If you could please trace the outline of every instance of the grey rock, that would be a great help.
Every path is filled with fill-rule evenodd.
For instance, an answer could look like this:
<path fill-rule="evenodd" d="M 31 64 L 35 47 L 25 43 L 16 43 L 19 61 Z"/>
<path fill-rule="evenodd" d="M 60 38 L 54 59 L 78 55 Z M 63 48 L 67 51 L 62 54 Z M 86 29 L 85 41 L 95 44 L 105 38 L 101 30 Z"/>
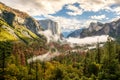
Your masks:
<path fill-rule="evenodd" d="M 114 37 L 116 37 L 120 35 L 120 19 L 116 20 L 118 21 L 111 21 L 113 22 L 103 24 L 99 22 L 95 23 L 90 23 L 89 27 L 88 28 L 83 30 L 80 34 L 80 37 L 84 38 L 82 37 L 95 36 L 104 35 L 108 35 Z"/>
<path fill-rule="evenodd" d="M 51 30 L 52 34 L 55 35 L 53 34 L 58 34 L 59 33 L 58 30 L 58 23 L 53 21 L 49 19 L 45 19 L 47 20 L 39 20 L 39 23 L 44 30 Z"/>
<path fill-rule="evenodd" d="M 30 30 L 34 33 L 37 34 L 39 34 L 39 31 L 41 31 L 41 28 L 38 22 L 33 19 L 34 18 L 29 17 L 27 18 L 25 18 L 25 20 L 24 25 Z"/>

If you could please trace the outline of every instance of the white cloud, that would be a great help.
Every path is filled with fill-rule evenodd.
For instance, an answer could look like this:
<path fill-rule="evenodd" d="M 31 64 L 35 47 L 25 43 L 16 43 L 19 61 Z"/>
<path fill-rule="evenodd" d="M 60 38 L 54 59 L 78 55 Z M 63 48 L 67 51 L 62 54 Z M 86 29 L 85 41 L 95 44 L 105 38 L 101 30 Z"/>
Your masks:
<path fill-rule="evenodd" d="M 102 9 L 108 10 L 109 8 L 110 10 L 110 6 L 114 4 L 119 4 L 120 2 L 120 0 L 68 0 L 70 1 L 66 0 L 0 0 L 2 2 L 6 4 L 7 4 L 7 5 L 20 10 L 26 12 L 31 15 L 34 16 L 32 15 L 36 16 L 34 15 L 49 14 L 53 14 L 59 11 L 63 8 L 64 5 L 68 5 L 72 4 L 77 3 L 79 4 L 81 9 L 78 10 L 77 8 L 73 7 L 72 8 L 73 12 L 69 12 L 67 13 L 71 15 L 75 15 L 82 14 L 84 9 L 84 11 L 98 11 Z"/>
<path fill-rule="evenodd" d="M 66 5 L 66 9 L 73 10 L 71 11 L 75 11 L 79 10 L 79 8 L 71 4 L 67 6 Z"/>
<path fill-rule="evenodd" d="M 71 12 L 67 12 L 67 14 L 72 16 L 81 15 L 83 12 L 83 10 L 78 7 L 75 6 L 70 4 L 70 5 L 67 6 L 66 9 L 71 10 L 73 10 Z"/>
<path fill-rule="evenodd" d="M 94 15 L 96 16 L 92 16 L 89 18 L 97 20 L 101 20 L 107 17 L 104 15 L 97 15 L 99 16 Z"/>
<path fill-rule="evenodd" d="M 80 15 L 85 11 L 92 11 L 97 12 L 95 11 L 104 10 L 102 9 L 110 11 L 115 10 L 113 11 L 119 14 L 120 13 L 120 9 L 119 7 L 117 8 L 111 9 L 111 7 L 110 6 L 114 4 L 114 5 L 116 4 L 120 4 L 120 0 L 0 0 L 0 2 L 2 2 L 6 4 L 7 5 L 20 10 L 26 12 L 30 15 L 32 16 L 41 15 L 45 15 L 43 16 L 47 15 L 46 17 L 47 17 L 54 20 L 59 22 L 60 26 L 64 28 L 65 29 L 80 29 L 78 28 L 85 26 L 83 27 L 88 27 L 91 21 L 92 22 L 97 22 L 97 20 L 100 20 L 107 17 L 105 15 L 91 16 L 92 20 L 88 19 L 90 20 L 84 20 L 84 19 L 82 20 L 72 19 L 61 17 L 48 16 L 49 13 L 50 14 L 54 14 L 62 9 L 64 5 L 67 5 L 67 9 L 71 10 L 71 12 L 67 12 L 67 14 L 75 16 L 73 15 Z M 79 8 L 77 5 L 77 7 L 71 4 L 75 4 L 73 3 L 77 3 L 79 4 Z"/>
<path fill-rule="evenodd" d="M 120 6 L 113 8 L 113 11 L 118 15 L 120 15 Z"/>
<path fill-rule="evenodd" d="M 66 29 L 78 29 L 83 26 L 79 25 L 83 23 L 83 22 L 79 20 L 75 19 L 71 19 L 63 17 L 58 17 L 60 16 L 54 17 L 55 16 L 46 15 L 46 17 L 55 21 L 58 22 L 61 27 L 61 28 Z"/>
<path fill-rule="evenodd" d="M 69 0 L 71 1 L 65 0 L 0 0 L 2 2 L 8 5 L 9 6 L 13 7 L 14 8 L 21 10 L 28 13 L 29 14 L 33 16 L 34 14 L 34 16 L 37 15 L 44 14 L 42 15 L 47 14 L 53 14 L 62 9 L 65 4 L 72 4 L 76 2 L 78 0 Z"/>
<path fill-rule="evenodd" d="M 71 19 L 62 17 L 57 16 L 59 17 L 55 17 L 53 16 L 47 15 L 46 17 L 55 21 L 58 22 L 58 23 L 60 27 L 63 31 L 70 30 L 74 30 L 82 28 L 88 28 L 90 23 L 93 22 L 95 22 L 96 24 L 97 20 L 90 19 L 86 20 L 82 19 L 84 20 Z M 61 31 L 60 30 L 60 32 L 61 32 Z"/>
<path fill-rule="evenodd" d="M 49 43 L 51 41 L 56 41 L 60 40 L 60 36 L 57 34 L 53 35 L 51 31 L 52 30 L 46 30 L 44 31 L 40 31 L 39 33 L 43 35 L 47 38 L 47 43 Z"/>
<path fill-rule="evenodd" d="M 71 37 L 65 40 L 68 40 L 66 41 L 72 44 L 81 44 L 79 45 L 86 44 L 90 44 L 97 43 L 99 39 L 99 42 L 106 42 L 108 37 L 108 35 L 102 35 L 100 36 L 95 36 L 82 38 L 73 38 Z"/>
<path fill-rule="evenodd" d="M 114 4 L 120 4 L 117 2 L 120 2 L 119 0 L 79 0 L 80 6 L 80 7 L 86 11 L 92 11 L 96 12 L 103 9 L 106 10 L 110 9 L 110 6 Z"/>
<path fill-rule="evenodd" d="M 106 17 L 107 20 L 110 18 Z"/>
<path fill-rule="evenodd" d="M 82 13 L 82 11 L 77 11 L 75 12 L 67 12 L 67 14 L 72 16 L 81 15 Z"/>

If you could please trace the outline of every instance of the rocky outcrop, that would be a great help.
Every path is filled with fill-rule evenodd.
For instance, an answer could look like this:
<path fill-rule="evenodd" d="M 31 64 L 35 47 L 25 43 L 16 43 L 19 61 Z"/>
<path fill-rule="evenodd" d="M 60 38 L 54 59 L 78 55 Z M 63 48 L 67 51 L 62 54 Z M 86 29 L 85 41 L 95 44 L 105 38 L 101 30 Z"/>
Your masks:
<path fill-rule="evenodd" d="M 103 24 L 99 22 L 95 23 L 94 22 L 90 23 L 88 30 L 91 32 L 94 31 L 98 31 L 102 28 Z"/>
<path fill-rule="evenodd" d="M 93 32 L 95 32 L 100 31 L 98 30 L 102 29 L 102 26 L 105 25 L 99 22 L 96 23 L 92 22 L 91 24 L 90 22 L 89 28 L 86 29 L 82 28 L 83 29 L 78 29 L 69 34 L 67 37 L 73 37 L 78 38 L 87 36 L 91 36 L 91 34 L 92 32 L 94 36 L 95 35 L 97 34 Z M 103 33 L 98 33 L 101 34 Z"/>
<path fill-rule="evenodd" d="M 41 25 L 44 30 L 51 30 L 52 34 L 54 35 L 55 34 L 59 34 L 59 32 L 58 23 L 53 21 L 49 19 L 45 19 L 47 20 L 39 20 L 39 24 Z"/>
<path fill-rule="evenodd" d="M 32 18 L 30 17 L 29 17 L 25 18 L 25 20 L 24 25 L 30 30 L 34 33 L 36 33 L 38 36 L 39 32 L 40 30 L 41 32 L 41 28 L 39 24 L 39 23 Z"/>
<path fill-rule="evenodd" d="M 25 19 L 21 18 L 22 17 L 15 16 L 15 21 L 19 23 L 20 24 L 24 25 Z"/>
<path fill-rule="evenodd" d="M 40 33 L 44 35 L 44 37 L 45 35 L 48 41 L 49 44 L 50 40 L 52 42 L 56 41 L 54 42 L 59 41 L 63 39 L 63 35 L 61 33 L 61 29 L 59 25 L 60 24 L 54 21 L 49 19 L 44 19 L 46 20 L 39 20 L 39 24 L 40 24 L 43 30 L 44 31 L 40 31 Z"/>

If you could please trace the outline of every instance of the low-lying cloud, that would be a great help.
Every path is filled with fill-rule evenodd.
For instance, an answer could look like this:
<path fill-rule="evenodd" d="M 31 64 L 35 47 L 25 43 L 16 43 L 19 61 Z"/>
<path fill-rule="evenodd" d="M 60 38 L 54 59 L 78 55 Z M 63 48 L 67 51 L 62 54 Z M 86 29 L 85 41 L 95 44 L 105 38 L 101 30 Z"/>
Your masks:
<path fill-rule="evenodd" d="M 72 44 L 78 44 L 82 45 L 87 44 L 91 44 L 99 42 L 106 42 L 108 37 L 108 35 L 102 35 L 100 36 L 95 36 L 91 37 L 79 38 L 73 38 L 71 37 L 66 39 L 66 41 Z"/>
<path fill-rule="evenodd" d="M 51 30 L 47 30 L 43 31 L 38 32 L 43 35 L 47 38 L 47 43 L 49 43 L 51 41 L 58 41 L 60 38 L 61 37 L 57 34 L 52 35 L 54 34 L 52 34 Z"/>

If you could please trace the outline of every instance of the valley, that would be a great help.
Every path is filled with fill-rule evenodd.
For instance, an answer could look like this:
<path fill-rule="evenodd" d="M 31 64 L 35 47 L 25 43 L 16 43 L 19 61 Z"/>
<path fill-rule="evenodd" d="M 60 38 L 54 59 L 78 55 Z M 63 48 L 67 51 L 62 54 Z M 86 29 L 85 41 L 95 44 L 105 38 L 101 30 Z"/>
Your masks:
<path fill-rule="evenodd" d="M 64 28 L 62 27 L 66 26 L 66 23 L 70 28 L 74 22 L 74 18 L 71 23 L 69 22 L 71 21 L 66 19 L 67 21 L 65 24 L 64 18 L 56 17 L 61 19 L 60 20 L 56 20 L 52 19 L 55 17 L 48 15 L 44 14 L 44 15 L 50 17 L 47 19 L 42 19 L 38 20 L 33 16 L 25 12 L 12 8 L 1 2 L 0 3 L 0 80 L 119 80 L 120 78 L 120 19 L 115 20 L 110 22 L 100 23 L 102 22 L 91 22 L 84 28 L 78 26 L 83 26 L 76 22 L 78 28 L 68 32 L 63 31 L 68 28 Z M 28 4 L 32 5 L 33 4 L 28 2 L 26 5 Z M 36 6 L 40 4 L 37 1 Z M 68 25 L 67 23 L 68 21 L 70 25 Z M 34 8 L 36 11 L 37 7 Z M 41 7 L 42 4 L 38 6 Z M 77 10 L 76 7 L 75 10 Z M 76 14 L 71 14 L 74 15 Z"/>

